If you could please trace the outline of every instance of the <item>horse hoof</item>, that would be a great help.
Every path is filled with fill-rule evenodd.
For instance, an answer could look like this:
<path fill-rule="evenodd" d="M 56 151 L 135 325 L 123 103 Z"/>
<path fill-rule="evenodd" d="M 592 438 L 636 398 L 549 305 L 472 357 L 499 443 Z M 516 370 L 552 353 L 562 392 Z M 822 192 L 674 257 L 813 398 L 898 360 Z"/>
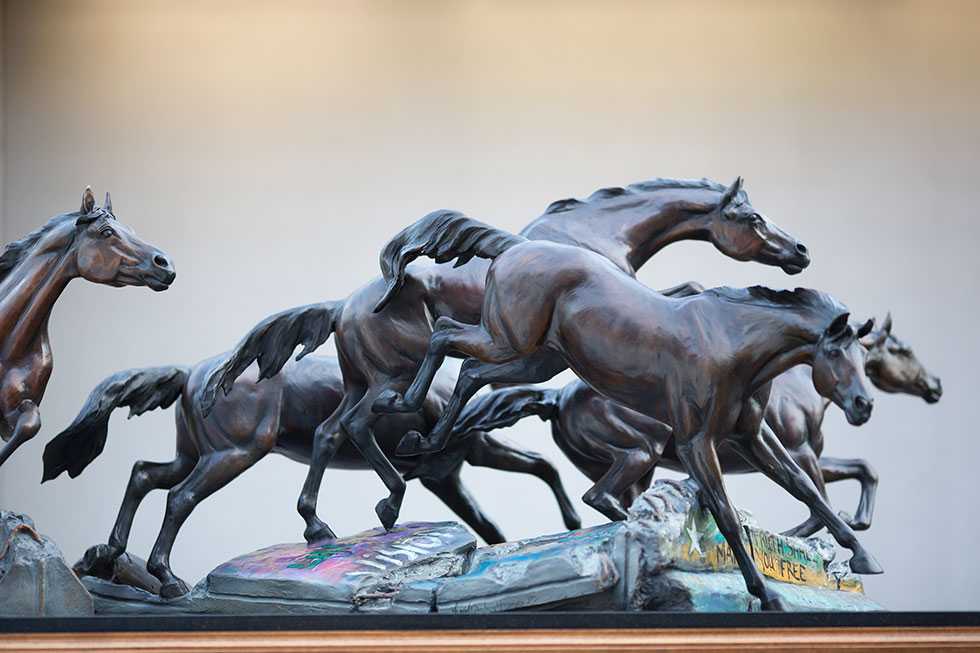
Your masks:
<path fill-rule="evenodd" d="M 91 547 L 85 551 L 81 560 L 74 565 L 73 570 L 77 576 L 92 576 L 111 581 L 115 574 L 115 560 L 124 552 L 111 547 L 107 544 L 100 544 Z"/>
<path fill-rule="evenodd" d="M 390 531 L 394 526 L 399 514 L 399 511 L 391 505 L 389 499 L 383 499 L 378 502 L 374 510 L 386 531 Z"/>
<path fill-rule="evenodd" d="M 175 579 L 175 580 L 162 584 L 160 588 L 160 596 L 164 599 L 173 599 L 181 597 L 185 595 L 190 591 L 188 587 L 181 579 Z"/>
<path fill-rule="evenodd" d="M 304 538 L 309 544 L 328 539 L 336 539 L 335 533 L 325 524 L 321 522 L 321 523 L 313 527 L 307 527 L 304 532 Z"/>
<path fill-rule="evenodd" d="M 399 393 L 388 388 L 380 393 L 372 405 L 372 411 L 376 413 L 393 413 L 410 412 L 406 409 L 403 396 Z"/>
<path fill-rule="evenodd" d="M 396 455 L 403 456 L 415 456 L 423 454 L 423 439 L 421 434 L 417 431 L 409 431 L 400 441 L 396 449 Z"/>
<path fill-rule="evenodd" d="M 849 513 L 841 510 L 838 514 L 839 518 L 847 524 L 852 530 L 859 531 L 867 530 L 870 526 L 870 522 L 866 520 L 860 520 L 856 519 Z"/>
<path fill-rule="evenodd" d="M 881 574 L 884 570 L 873 556 L 865 551 L 861 550 L 852 557 L 849 562 L 849 566 L 852 572 L 856 574 L 867 575 Z"/>
<path fill-rule="evenodd" d="M 780 596 L 771 596 L 769 599 L 761 602 L 762 611 L 779 611 L 783 612 L 787 611 L 787 607 Z"/>

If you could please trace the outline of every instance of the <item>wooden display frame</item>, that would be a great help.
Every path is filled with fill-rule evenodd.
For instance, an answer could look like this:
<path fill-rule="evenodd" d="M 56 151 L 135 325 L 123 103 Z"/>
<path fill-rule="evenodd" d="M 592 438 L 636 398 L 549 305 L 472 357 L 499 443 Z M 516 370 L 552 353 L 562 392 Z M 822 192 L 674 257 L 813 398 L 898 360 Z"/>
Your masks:
<path fill-rule="evenodd" d="M 296 651 L 339 652 L 558 651 L 734 651 L 791 650 L 888 651 L 917 650 L 980 650 L 980 613 L 861 613 L 713 614 L 661 613 L 586 613 L 530 612 L 480 615 L 343 615 L 324 617 L 271 616 L 223 617 L 206 616 L 128 617 L 103 617 L 68 619 L 0 619 L 0 653 L 85 652 L 183 652 L 239 651 L 249 653 Z"/>

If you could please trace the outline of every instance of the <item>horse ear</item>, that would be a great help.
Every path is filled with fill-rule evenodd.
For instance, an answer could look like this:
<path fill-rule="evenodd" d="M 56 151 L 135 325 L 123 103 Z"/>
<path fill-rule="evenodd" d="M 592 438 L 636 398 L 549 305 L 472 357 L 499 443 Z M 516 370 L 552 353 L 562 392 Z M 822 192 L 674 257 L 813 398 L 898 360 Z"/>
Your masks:
<path fill-rule="evenodd" d="M 735 180 L 722 195 L 719 201 L 718 208 L 722 209 L 732 202 L 741 190 L 743 182 L 742 177 L 738 176 Z"/>
<path fill-rule="evenodd" d="M 95 198 L 90 186 L 87 186 L 83 193 L 81 205 L 80 209 L 80 213 L 84 215 L 91 213 L 94 209 L 95 205 Z"/>
<path fill-rule="evenodd" d="M 868 320 L 856 331 L 856 337 L 860 339 L 868 335 L 872 330 L 874 326 L 874 318 Z"/>
<path fill-rule="evenodd" d="M 891 334 L 892 326 L 892 317 L 890 311 L 886 315 L 885 319 L 882 325 L 882 331 L 886 334 Z"/>
<path fill-rule="evenodd" d="M 825 336 L 831 339 L 835 339 L 845 334 L 849 328 L 848 319 L 849 321 L 849 313 L 842 313 L 836 317 L 826 329 L 825 332 Z"/>
<path fill-rule="evenodd" d="M 109 213 L 112 214 L 112 206 L 110 193 L 107 191 L 105 196 L 105 200 L 103 208 Z"/>

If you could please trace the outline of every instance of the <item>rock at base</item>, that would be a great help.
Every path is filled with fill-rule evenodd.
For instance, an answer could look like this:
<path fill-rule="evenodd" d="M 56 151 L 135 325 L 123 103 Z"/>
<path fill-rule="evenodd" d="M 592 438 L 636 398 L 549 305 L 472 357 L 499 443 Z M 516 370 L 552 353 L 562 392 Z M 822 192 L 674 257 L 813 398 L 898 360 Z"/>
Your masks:
<path fill-rule="evenodd" d="M 94 613 L 92 598 L 65 561 L 59 548 L 51 539 L 38 533 L 33 522 L 28 516 L 8 511 L 0 511 L 0 616 L 6 617 L 77 616 L 86 616 Z"/>
<path fill-rule="evenodd" d="M 399 524 L 389 533 L 377 528 L 354 536 L 312 544 L 282 544 L 247 554 L 220 565 L 184 597 L 167 601 L 143 590 L 89 577 L 84 578 L 100 613 L 295 614 L 366 613 L 481 613 L 520 610 L 617 610 L 758 611 L 758 601 L 748 593 L 731 551 L 708 513 L 700 507 L 695 486 L 689 482 L 659 481 L 633 504 L 628 521 L 480 548 L 471 534 L 455 522 Z M 762 530 L 747 512 L 742 514 L 746 545 L 760 570 L 791 610 L 881 610 L 864 596 L 861 582 L 843 564 L 834 561 L 834 547 L 820 538 L 790 538 Z"/>

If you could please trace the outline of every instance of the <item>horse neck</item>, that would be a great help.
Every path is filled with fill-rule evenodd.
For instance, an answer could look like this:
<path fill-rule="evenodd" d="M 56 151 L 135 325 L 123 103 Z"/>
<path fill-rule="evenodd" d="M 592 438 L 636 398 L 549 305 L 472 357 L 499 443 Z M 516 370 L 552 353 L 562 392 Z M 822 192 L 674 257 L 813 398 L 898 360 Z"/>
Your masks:
<path fill-rule="evenodd" d="M 798 306 L 779 307 L 745 304 L 737 319 L 741 325 L 745 325 L 747 337 L 741 348 L 749 360 L 745 361 L 745 368 L 750 370 L 749 386 L 753 391 L 796 365 L 812 363 L 816 344 L 821 336 L 821 328 L 816 326 L 822 322 L 816 309 Z M 771 325 L 771 328 L 758 328 L 762 324 Z"/>
<path fill-rule="evenodd" d="M 621 233 L 625 235 L 621 245 L 627 248 L 625 256 L 634 270 L 638 270 L 653 256 L 669 244 L 684 240 L 709 240 L 710 210 L 704 210 L 716 200 L 717 192 L 704 189 L 670 189 L 669 195 L 652 198 L 638 212 L 624 211 Z"/>
<path fill-rule="evenodd" d="M 580 246 L 601 254 L 632 275 L 664 246 L 680 240 L 706 240 L 710 237 L 708 209 L 716 203 L 718 193 L 709 189 L 689 189 L 667 188 L 602 201 L 600 206 L 589 204 L 581 208 L 540 217 L 522 230 L 521 234 L 532 239 L 544 239 Z"/>
<path fill-rule="evenodd" d="M 2 360 L 10 359 L 27 350 L 38 337 L 46 337 L 48 320 L 53 307 L 70 280 L 76 276 L 73 257 L 67 249 L 59 251 L 46 250 L 39 244 L 36 253 L 28 254 L 7 276 L 0 284 L 0 331 L 2 335 Z"/>

